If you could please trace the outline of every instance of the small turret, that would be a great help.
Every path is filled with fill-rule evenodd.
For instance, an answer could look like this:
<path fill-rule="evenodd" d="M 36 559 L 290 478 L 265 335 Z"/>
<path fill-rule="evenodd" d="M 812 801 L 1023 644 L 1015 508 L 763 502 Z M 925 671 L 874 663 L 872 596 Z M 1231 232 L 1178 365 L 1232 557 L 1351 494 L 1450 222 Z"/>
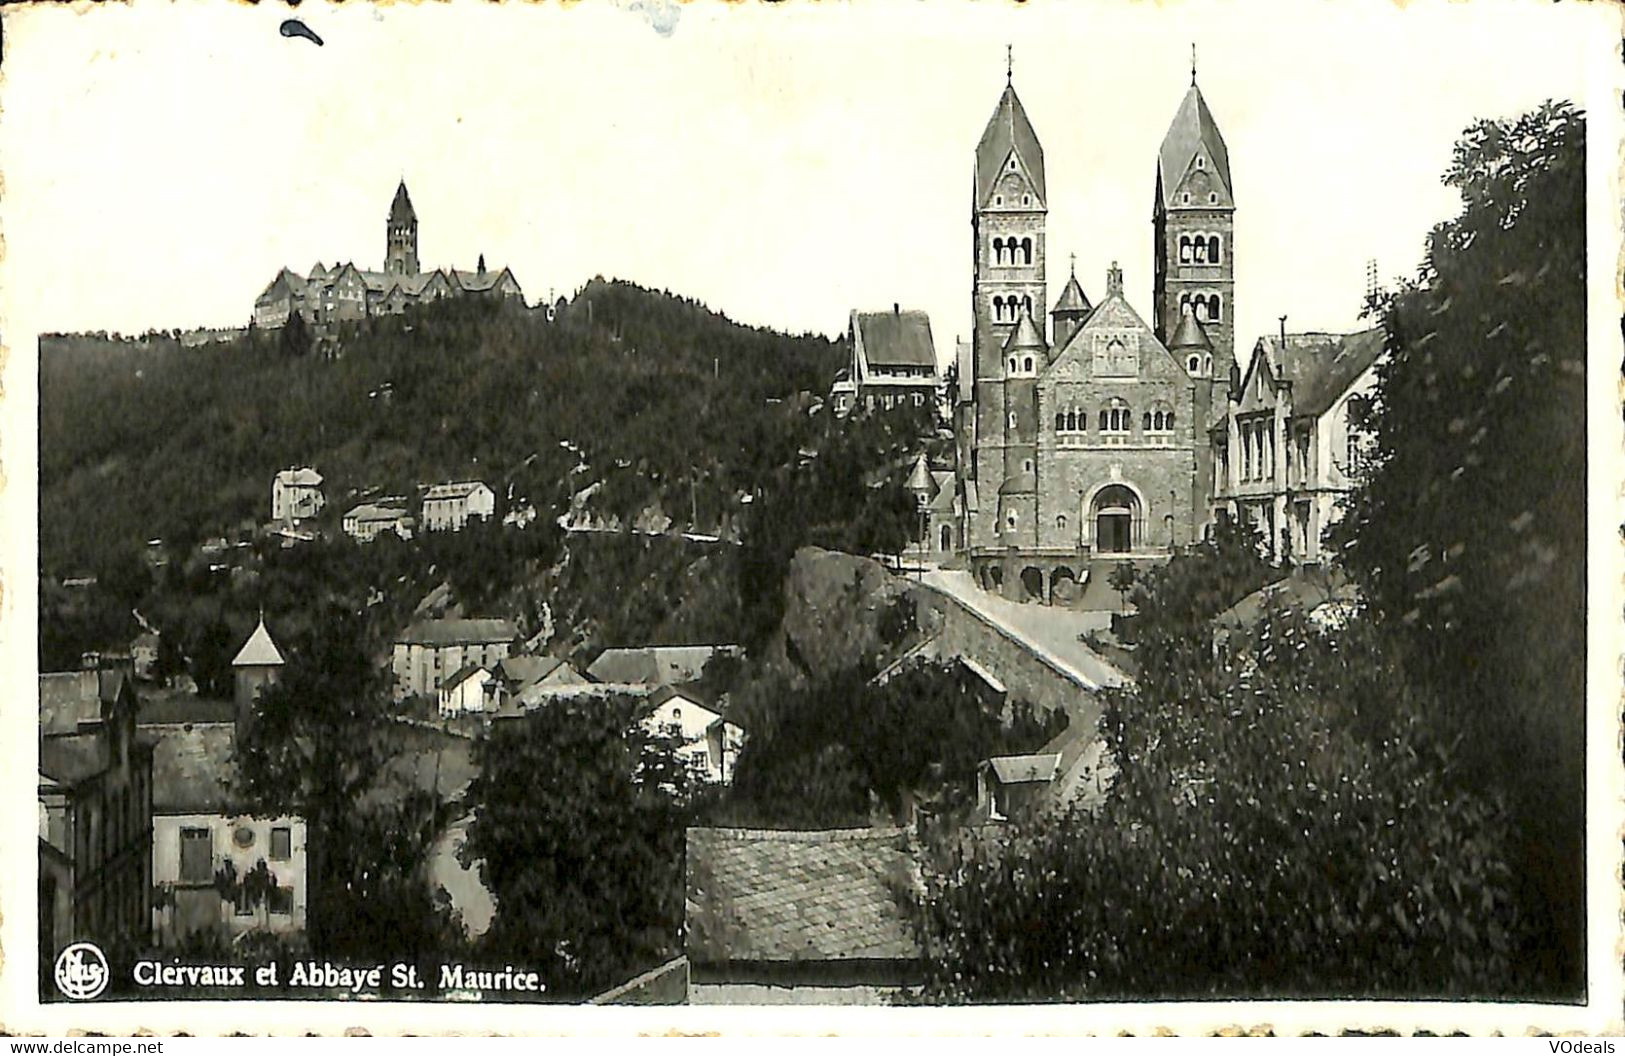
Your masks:
<path fill-rule="evenodd" d="M 234 699 L 238 739 L 244 738 L 252 726 L 256 715 L 257 700 L 264 687 L 278 682 L 285 662 L 280 652 L 272 639 L 261 612 L 260 621 L 232 662 L 234 674 Z"/>
<path fill-rule="evenodd" d="M 1070 277 L 1052 311 L 1053 330 L 1055 337 L 1055 349 L 1057 353 L 1065 347 L 1094 310 L 1075 275 L 1075 259 Z"/>

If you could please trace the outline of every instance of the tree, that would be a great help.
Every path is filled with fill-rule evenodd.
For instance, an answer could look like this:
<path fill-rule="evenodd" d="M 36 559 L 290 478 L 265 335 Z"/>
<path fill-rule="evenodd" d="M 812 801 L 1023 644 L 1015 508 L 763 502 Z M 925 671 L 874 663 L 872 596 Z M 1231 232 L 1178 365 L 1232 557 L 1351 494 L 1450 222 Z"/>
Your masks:
<path fill-rule="evenodd" d="M 1317 631 L 1301 613 L 1271 611 L 1258 635 L 1259 651 L 1240 662 L 1207 665 L 1194 652 L 1165 654 L 1183 670 L 1107 698 L 1102 725 L 1109 753 L 1123 765 L 1103 804 L 1037 817 L 992 836 L 945 841 L 929 859 L 920 919 L 928 957 L 927 997 L 938 1002 L 1258 997 L 1502 996 L 1528 986 L 1515 957 L 1522 934 L 1504 854 L 1505 824 L 1499 800 L 1464 790 L 1460 763 L 1425 721 L 1399 667 L 1369 623 L 1332 638 Z M 1146 605 L 1154 624 L 1171 607 Z"/>
<path fill-rule="evenodd" d="M 552 998 L 587 997 L 677 953 L 683 913 L 683 848 L 688 816 L 688 776 L 671 738 L 648 733 L 637 720 L 637 702 L 626 698 L 557 700 L 519 719 L 501 720 L 478 746 L 479 772 L 467 792 L 473 813 L 461 856 L 478 867 L 497 904 L 496 916 L 478 951 L 497 958 L 519 958 L 540 972 Z"/>
<path fill-rule="evenodd" d="M 1367 423 L 1374 440 L 1373 466 L 1333 539 L 1374 607 L 1411 654 L 1408 667 L 1429 690 L 1429 720 L 1459 739 L 1483 787 L 1507 793 L 1514 812 L 1521 908 L 1545 922 L 1527 957 L 1542 966 L 1553 992 L 1578 993 L 1583 979 L 1583 881 L 1586 451 L 1585 122 L 1569 104 L 1549 103 L 1516 119 L 1478 122 L 1459 140 L 1445 182 L 1462 193 L 1463 212 L 1433 230 L 1418 278 L 1370 306 L 1386 327 L 1388 360 L 1379 370 L 1379 397 Z"/>
<path fill-rule="evenodd" d="M 306 821 L 310 851 L 308 859 L 313 945 L 326 953 L 390 957 L 446 949 L 457 938 L 416 873 L 443 818 L 431 795 L 391 786 L 387 766 L 399 744 L 389 716 L 389 692 L 366 654 L 360 619 L 343 609 L 327 608 L 319 614 L 308 633 L 287 644 L 288 659 L 279 681 L 261 690 L 252 722 L 234 745 L 238 793 L 259 817 L 298 816 Z"/>
<path fill-rule="evenodd" d="M 313 340 L 309 327 L 301 313 L 296 309 L 291 311 L 279 335 L 279 348 L 284 358 L 300 358 L 309 355 L 313 345 Z"/>

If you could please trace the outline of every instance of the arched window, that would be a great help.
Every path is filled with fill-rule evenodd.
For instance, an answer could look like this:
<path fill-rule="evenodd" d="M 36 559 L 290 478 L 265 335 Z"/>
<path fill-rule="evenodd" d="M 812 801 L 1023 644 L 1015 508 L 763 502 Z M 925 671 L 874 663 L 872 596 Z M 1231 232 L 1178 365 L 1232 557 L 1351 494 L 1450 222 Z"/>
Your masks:
<path fill-rule="evenodd" d="M 1076 431 L 1079 426 L 1079 417 L 1075 410 L 1069 410 L 1065 416 L 1065 426 L 1068 431 Z"/>
<path fill-rule="evenodd" d="M 1144 412 L 1142 418 L 1142 431 L 1148 432 L 1152 430 L 1153 426 L 1153 414 L 1150 412 Z M 1160 428 L 1160 416 L 1158 416 L 1158 424 Z"/>
<path fill-rule="evenodd" d="M 1213 356 L 1210 354 L 1205 357 L 1204 365 L 1205 373 L 1211 375 L 1213 368 Z"/>
<path fill-rule="evenodd" d="M 1031 205 L 1031 195 L 1023 195 L 1023 205 Z"/>
<path fill-rule="evenodd" d="M 1055 430 L 1058 432 L 1065 430 L 1067 427 L 1067 418 L 1065 414 L 1058 412 L 1055 416 Z"/>
<path fill-rule="evenodd" d="M 1033 262 L 1033 241 L 1030 237 L 1021 239 L 1020 245 L 1022 253 L 1022 263 L 1030 266 Z"/>
<path fill-rule="evenodd" d="M 1015 510 L 1011 509 L 1006 511 L 1005 522 L 1007 529 L 1014 530 L 1017 526 L 1017 514 Z"/>
<path fill-rule="evenodd" d="M 1208 299 L 1208 321 L 1215 322 L 1221 321 L 1222 315 L 1222 302 L 1221 295 L 1214 293 Z"/>
<path fill-rule="evenodd" d="M 1216 192 L 1210 192 L 1208 198 L 1209 204 L 1217 204 L 1218 200 L 1218 196 Z"/>
<path fill-rule="evenodd" d="M 1067 517 L 1063 514 L 1057 516 L 1055 519 L 1055 523 L 1057 530 L 1064 531 L 1067 526 Z"/>
<path fill-rule="evenodd" d="M 1183 315 L 1187 309 L 1191 308 L 1192 302 L 1192 296 L 1188 293 L 1181 293 L 1179 300 L 1180 314 Z"/>
<path fill-rule="evenodd" d="M 1104 432 L 1108 430 L 1108 411 L 1104 409 L 1099 412 L 1099 430 Z"/>
<path fill-rule="evenodd" d="M 1202 156 L 1198 155 L 1195 160 L 1196 168 L 1200 170 L 1205 167 L 1205 160 Z"/>
<path fill-rule="evenodd" d="M 1017 417 L 1016 412 L 1012 411 L 1008 413 L 1008 427 L 1012 429 L 1017 428 Z"/>
<path fill-rule="evenodd" d="M 995 195 L 994 202 L 995 205 L 1002 205 L 1002 195 Z"/>
<path fill-rule="evenodd" d="M 1175 421 L 1174 412 L 1168 410 L 1164 417 L 1164 428 L 1169 431 L 1173 431 Z"/>
<path fill-rule="evenodd" d="M 1213 235 L 1208 237 L 1208 258 L 1210 263 L 1217 264 L 1222 262 L 1221 245 L 1221 241 L 1219 235 Z"/>
<path fill-rule="evenodd" d="M 1192 246 L 1190 237 L 1186 235 L 1181 235 L 1178 242 L 1178 256 L 1179 262 L 1183 264 L 1190 263 L 1192 255 Z"/>
<path fill-rule="evenodd" d="M 1009 361 L 1009 372 L 1013 375 L 1017 369 L 1017 361 L 1015 357 L 1012 357 Z"/>
<path fill-rule="evenodd" d="M 1189 374 L 1196 375 L 1200 373 L 1201 356 L 1192 354 L 1188 359 L 1187 368 Z"/>
<path fill-rule="evenodd" d="M 1192 258 L 1192 262 L 1198 264 L 1207 264 L 1206 239 L 1199 235 L 1195 238 L 1193 245 Z"/>
<path fill-rule="evenodd" d="M 1030 356 L 1026 356 L 1023 361 L 1023 371 L 1030 373 L 1034 370 L 1034 359 Z"/>
<path fill-rule="evenodd" d="M 1032 301 L 1030 296 L 1023 296 L 1021 299 L 1021 307 L 1024 312 L 1030 316 L 1032 313 Z M 1014 311 L 1011 316 L 1014 318 Z"/>
<path fill-rule="evenodd" d="M 1182 204 L 1190 204 L 1191 198 L 1189 192 L 1184 192 L 1181 197 Z"/>
<path fill-rule="evenodd" d="M 1034 461 L 1031 459 L 1024 459 L 1023 464 L 1023 473 L 1030 473 L 1034 472 Z"/>

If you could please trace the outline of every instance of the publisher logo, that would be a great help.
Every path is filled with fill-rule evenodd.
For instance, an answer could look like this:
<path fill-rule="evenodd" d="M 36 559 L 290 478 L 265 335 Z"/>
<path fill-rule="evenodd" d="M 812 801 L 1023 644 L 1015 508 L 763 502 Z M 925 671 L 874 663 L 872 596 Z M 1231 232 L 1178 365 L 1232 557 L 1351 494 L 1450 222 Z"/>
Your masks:
<path fill-rule="evenodd" d="M 55 962 L 54 977 L 58 990 L 68 999 L 77 1001 L 90 1000 L 101 994 L 108 984 L 110 973 L 105 957 L 96 945 L 86 942 L 78 942 L 70 945 L 63 949 Z"/>

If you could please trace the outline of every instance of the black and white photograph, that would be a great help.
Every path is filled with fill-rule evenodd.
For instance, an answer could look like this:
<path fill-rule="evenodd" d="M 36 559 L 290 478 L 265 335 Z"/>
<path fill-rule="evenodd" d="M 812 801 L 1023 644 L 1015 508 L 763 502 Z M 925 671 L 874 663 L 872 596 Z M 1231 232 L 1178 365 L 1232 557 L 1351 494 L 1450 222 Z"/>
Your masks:
<path fill-rule="evenodd" d="M 736 3 L 666 0 L 426 4 L 134 2 L 0 9 L 0 337 L 4 337 L 1 656 L 18 693 L 5 712 L 0 1028 L 210 1034 L 664 1031 L 840 1032 L 843 1023 L 976 1033 L 1306 1031 L 1621 1032 L 1621 586 L 1620 17 L 1606 5 L 1516 3 Z"/>

